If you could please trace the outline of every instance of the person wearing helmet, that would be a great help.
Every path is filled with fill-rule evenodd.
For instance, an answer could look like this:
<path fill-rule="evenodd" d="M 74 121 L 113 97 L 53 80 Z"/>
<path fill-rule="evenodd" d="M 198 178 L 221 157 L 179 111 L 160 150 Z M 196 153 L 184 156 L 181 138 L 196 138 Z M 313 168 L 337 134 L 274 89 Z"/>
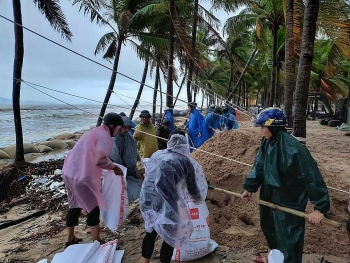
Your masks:
<path fill-rule="evenodd" d="M 286 119 L 282 110 L 275 108 L 268 108 L 259 114 L 256 121 L 261 128 L 261 132 L 263 136 L 253 167 L 243 183 L 244 191 L 241 198 L 246 201 L 260 188 L 260 199 L 285 207 L 304 212 L 309 199 L 314 206 L 314 210 L 309 216 L 309 222 L 318 225 L 326 212 L 328 212 L 330 205 L 328 190 L 316 163 L 305 146 L 292 136 L 285 131 Z M 302 257 L 305 227 L 305 219 L 297 216 L 261 205 L 260 208 L 260 223 L 261 227 L 270 249 L 279 249 L 284 255 L 284 262 L 298 263 L 302 262 Z M 255 262 L 263 262 L 262 258 L 256 257 Z"/>
<path fill-rule="evenodd" d="M 62 171 L 62 177 L 66 187 L 68 196 L 69 206 L 66 222 L 68 233 L 67 241 L 65 245 L 66 247 L 73 244 L 80 243 L 82 239 L 75 237 L 74 228 L 78 223 L 78 219 L 82 208 L 87 212 L 87 224 L 90 228 L 92 239 L 101 242 L 99 220 L 100 209 L 106 208 L 101 193 L 101 183 L 102 169 L 113 170 L 116 175 L 123 175 L 121 169 L 110 160 L 109 156 L 113 145 L 113 141 L 112 137 L 119 133 L 123 125 L 123 120 L 117 113 L 107 113 L 103 119 L 103 125 L 94 128 L 83 135 L 68 153 L 65 159 Z"/>
<path fill-rule="evenodd" d="M 229 112 L 229 111 L 228 107 L 224 107 L 222 111 L 223 112 L 222 117 L 222 122 L 225 127 L 225 130 L 238 129 L 239 127 L 239 125 L 237 121 L 235 116 Z"/>
<path fill-rule="evenodd" d="M 206 117 L 205 120 L 207 131 L 209 138 L 210 138 L 217 132 L 221 130 L 222 130 L 222 122 L 221 118 L 222 110 L 220 107 L 216 107 L 213 112 L 209 112 Z"/>
<path fill-rule="evenodd" d="M 126 115 L 123 119 L 124 125 L 121 130 L 121 132 L 116 135 L 114 139 L 114 143 L 112 151 L 110 157 L 113 161 L 115 163 L 122 165 L 127 168 L 127 178 L 126 176 L 127 184 L 127 190 L 128 194 L 129 202 L 130 203 L 139 198 L 139 194 L 141 189 L 142 179 L 141 181 L 141 176 L 137 167 L 137 161 L 139 158 L 137 150 L 137 143 L 133 136 L 128 132 L 131 128 L 132 122 Z"/>
<path fill-rule="evenodd" d="M 153 153 L 158 150 L 157 140 L 155 136 L 156 136 L 156 131 L 155 127 L 151 122 L 151 116 L 148 110 L 142 110 L 140 115 L 138 116 L 141 118 L 141 122 L 136 126 L 135 130 L 134 135 L 133 135 L 137 142 L 139 156 L 142 158 L 150 158 Z M 143 175 L 144 171 L 144 170 L 141 166 L 141 162 L 138 162 L 138 168 Z"/>

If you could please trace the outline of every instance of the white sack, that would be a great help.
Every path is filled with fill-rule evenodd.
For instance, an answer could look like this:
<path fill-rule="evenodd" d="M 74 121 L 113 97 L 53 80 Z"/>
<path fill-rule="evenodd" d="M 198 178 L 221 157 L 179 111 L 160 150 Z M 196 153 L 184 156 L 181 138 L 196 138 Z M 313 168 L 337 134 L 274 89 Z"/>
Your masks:
<path fill-rule="evenodd" d="M 171 260 L 180 261 L 189 261 L 201 258 L 211 253 L 217 248 L 218 244 L 210 238 L 209 219 L 209 212 L 207 206 L 204 202 L 197 205 L 192 202 L 188 202 L 188 208 L 190 213 L 190 217 L 194 228 L 192 233 L 187 247 L 180 249 L 175 249 Z"/>
<path fill-rule="evenodd" d="M 105 204 L 106 209 L 101 211 L 101 216 L 103 221 L 108 228 L 113 232 L 114 232 L 122 225 L 126 218 L 128 214 L 128 200 L 126 180 L 127 168 L 121 165 L 118 165 L 123 172 L 123 176 L 116 176 L 112 170 L 103 170 L 102 175 L 103 175 L 102 192 L 103 197 Z"/>

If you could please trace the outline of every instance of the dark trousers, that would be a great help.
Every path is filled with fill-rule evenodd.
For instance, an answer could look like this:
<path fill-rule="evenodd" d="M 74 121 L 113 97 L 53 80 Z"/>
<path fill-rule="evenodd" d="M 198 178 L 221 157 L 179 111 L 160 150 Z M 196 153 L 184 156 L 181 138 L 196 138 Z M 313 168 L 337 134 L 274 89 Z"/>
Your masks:
<path fill-rule="evenodd" d="M 68 210 L 68 212 L 66 222 L 66 226 L 69 227 L 73 227 L 78 225 L 78 220 L 81 212 L 81 208 L 72 208 Z M 99 219 L 100 211 L 100 210 L 98 206 L 91 211 L 91 212 L 87 214 L 87 218 L 86 222 L 88 226 L 95 226 L 99 224 L 100 222 L 100 217 Z"/>
<path fill-rule="evenodd" d="M 143 240 L 142 247 L 142 257 L 149 259 L 151 258 L 153 252 L 156 239 L 158 233 L 154 230 L 150 233 L 147 232 Z M 173 253 L 174 248 L 172 247 L 164 241 L 163 241 L 160 252 L 160 262 L 163 263 L 170 263 Z"/>

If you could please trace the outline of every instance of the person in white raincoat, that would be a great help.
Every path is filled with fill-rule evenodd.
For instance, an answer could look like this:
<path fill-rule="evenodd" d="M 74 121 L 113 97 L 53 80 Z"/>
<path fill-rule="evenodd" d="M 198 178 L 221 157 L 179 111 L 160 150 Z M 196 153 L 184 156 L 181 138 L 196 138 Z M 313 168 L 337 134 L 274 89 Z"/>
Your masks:
<path fill-rule="evenodd" d="M 166 150 L 159 150 L 153 154 L 146 166 L 146 175 L 142 187 L 140 198 L 140 207 L 143 218 L 145 222 L 145 228 L 147 232 L 144 238 L 142 246 L 142 263 L 149 263 L 153 252 L 155 240 L 158 234 L 162 238 L 163 242 L 160 252 L 160 259 L 161 263 L 170 263 L 174 248 L 181 248 L 186 246 L 192 233 L 193 228 L 187 204 L 190 200 L 196 203 L 204 202 L 207 192 L 207 184 L 202 169 L 198 163 L 188 156 L 190 153 L 187 139 L 182 131 L 176 130 L 170 134 Z"/>

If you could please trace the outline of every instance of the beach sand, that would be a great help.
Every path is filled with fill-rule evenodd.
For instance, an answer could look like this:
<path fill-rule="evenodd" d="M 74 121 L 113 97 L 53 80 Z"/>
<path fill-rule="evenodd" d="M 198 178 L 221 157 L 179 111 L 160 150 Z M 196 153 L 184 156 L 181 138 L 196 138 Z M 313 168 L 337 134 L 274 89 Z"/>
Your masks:
<path fill-rule="evenodd" d="M 219 248 L 209 256 L 193 262 L 213 263 L 226 262 L 251 262 L 252 257 L 258 252 L 267 250 L 267 245 L 259 226 L 259 217 L 258 206 L 252 203 L 243 204 L 240 199 L 213 191 L 208 192 L 207 203 L 210 213 L 210 219 L 211 237 L 219 244 Z M 46 214 L 40 217 L 0 231 L 0 262 L 36 262 L 44 258 L 52 259 L 55 253 L 62 251 L 66 236 L 64 229 L 65 207 Z M 348 191 L 350 164 L 350 137 L 346 133 L 327 126 L 321 126 L 315 121 L 307 121 L 307 146 L 318 164 L 328 186 Z M 349 245 L 344 225 L 341 229 L 324 226 L 317 227 L 307 224 L 306 230 L 303 262 L 319 262 L 322 257 L 329 262 L 336 263 L 347 262 Z M 246 163 L 252 164 L 261 138 L 259 129 L 246 127 L 252 126 L 249 120 L 243 120 L 240 130 L 221 133 L 206 142 L 201 149 Z M 192 155 L 202 165 L 208 181 L 217 187 L 236 192 L 242 192 L 242 182 L 251 167 L 202 153 L 198 151 Z M 116 233 L 112 233 L 103 227 L 102 236 L 107 240 L 118 239 L 120 248 L 125 250 L 123 262 L 139 262 L 143 237 L 145 233 L 137 202 L 131 207 L 131 214 L 122 227 Z M 349 195 L 339 192 L 330 189 L 332 219 L 343 222 L 347 217 L 346 211 Z M 9 211 L 0 213 L 0 221 L 18 218 L 35 211 L 29 201 L 13 207 Z M 85 225 L 85 217 L 82 217 L 77 228 L 78 236 L 82 237 L 85 242 L 90 242 L 89 230 Z M 159 252 L 161 241 L 158 239 L 154 253 L 154 259 L 150 262 L 159 263 Z M 61 169 L 58 161 L 54 168 Z M 308 205 L 307 212 L 311 212 L 312 206 Z M 176 122 L 182 124 L 185 118 Z M 68 138 L 64 136 L 63 141 Z"/>

